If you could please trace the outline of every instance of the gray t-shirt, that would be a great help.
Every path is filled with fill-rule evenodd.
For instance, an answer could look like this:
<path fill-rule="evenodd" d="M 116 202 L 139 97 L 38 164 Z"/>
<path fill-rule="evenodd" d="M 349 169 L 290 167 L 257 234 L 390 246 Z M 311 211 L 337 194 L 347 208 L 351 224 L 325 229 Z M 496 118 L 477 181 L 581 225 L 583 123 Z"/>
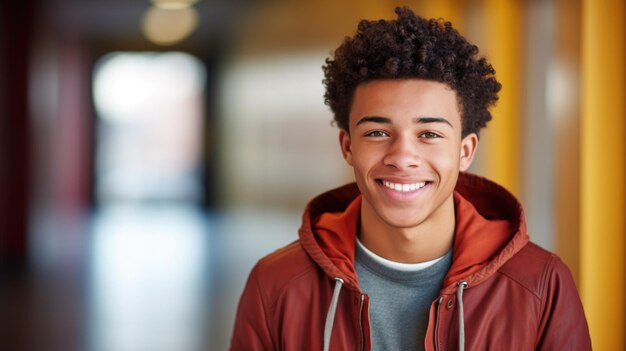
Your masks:
<path fill-rule="evenodd" d="M 421 267 L 416 270 L 397 268 L 385 263 L 383 258 L 377 256 L 358 243 L 356 251 L 356 271 L 362 290 L 369 296 L 370 304 L 370 317 L 372 350 L 424 350 L 424 340 L 429 318 L 429 310 L 431 303 L 438 298 L 443 279 L 450 267 L 452 260 L 452 255 L 451 251 L 434 263 L 425 268 Z"/>

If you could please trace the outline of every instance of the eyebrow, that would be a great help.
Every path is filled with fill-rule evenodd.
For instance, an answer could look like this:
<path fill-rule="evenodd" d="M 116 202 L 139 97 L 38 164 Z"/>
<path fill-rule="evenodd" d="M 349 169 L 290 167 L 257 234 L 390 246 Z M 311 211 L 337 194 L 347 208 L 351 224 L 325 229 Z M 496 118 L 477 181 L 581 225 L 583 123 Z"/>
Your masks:
<path fill-rule="evenodd" d="M 374 116 L 366 116 L 362 118 L 356 123 L 356 127 L 357 126 L 361 124 L 370 122 L 374 123 L 387 124 L 391 124 L 391 119 L 386 117 Z"/>
<path fill-rule="evenodd" d="M 441 117 L 418 117 L 420 118 L 416 118 L 412 121 L 416 124 L 425 123 L 443 123 L 447 124 L 451 127 L 453 127 L 451 123 L 446 119 Z"/>
<path fill-rule="evenodd" d="M 451 127 L 453 127 L 451 123 L 447 119 L 440 117 L 419 117 L 413 119 L 413 123 L 416 124 L 439 123 L 447 124 Z M 370 122 L 374 123 L 387 124 L 391 124 L 392 122 L 390 118 L 378 116 L 365 116 L 356 123 L 356 127 L 361 124 Z"/>

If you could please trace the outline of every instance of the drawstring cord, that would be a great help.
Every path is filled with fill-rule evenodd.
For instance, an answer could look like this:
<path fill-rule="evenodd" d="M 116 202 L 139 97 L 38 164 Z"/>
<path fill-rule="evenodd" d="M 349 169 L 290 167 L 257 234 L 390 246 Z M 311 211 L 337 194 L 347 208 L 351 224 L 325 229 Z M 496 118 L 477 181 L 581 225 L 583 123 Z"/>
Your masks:
<path fill-rule="evenodd" d="M 338 300 L 339 294 L 341 289 L 344 282 L 341 278 L 336 277 L 335 280 L 336 281 L 332 299 L 327 315 L 324 331 L 324 351 L 329 351 L 330 345 L 330 341 L 334 322 Z"/>
<path fill-rule="evenodd" d="M 463 291 L 468 285 L 467 281 L 462 281 L 457 284 L 457 301 L 458 307 L 459 341 L 459 351 L 465 351 L 465 338 L 464 321 L 463 298 Z"/>

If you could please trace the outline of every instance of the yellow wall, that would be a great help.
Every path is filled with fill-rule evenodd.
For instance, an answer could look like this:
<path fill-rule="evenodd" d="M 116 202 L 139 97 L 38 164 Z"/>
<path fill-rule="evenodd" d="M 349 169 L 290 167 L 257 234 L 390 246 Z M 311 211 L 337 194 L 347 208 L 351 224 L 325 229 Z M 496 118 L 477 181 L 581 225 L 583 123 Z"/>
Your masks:
<path fill-rule="evenodd" d="M 496 70 L 496 77 L 503 86 L 496 107 L 492 110 L 493 120 L 489 122 L 487 129 L 483 133 L 487 146 L 482 152 L 486 153 L 484 168 L 485 175 L 502 185 L 518 196 L 520 192 L 519 176 L 520 172 L 519 165 L 520 154 L 519 147 L 520 130 L 519 126 L 520 104 L 522 27 L 521 22 L 523 10 L 521 2 L 514 0 L 485 0 L 483 4 L 484 8 L 485 36 L 486 51 L 488 59 Z"/>
<path fill-rule="evenodd" d="M 626 208 L 626 103 L 626 69 L 625 44 L 626 6 L 622 0 L 610 1 L 584 0 L 582 11 L 582 105 L 581 128 L 581 293 L 589 323 L 595 350 L 624 350 L 626 346 L 625 340 L 626 324 L 625 290 Z"/>

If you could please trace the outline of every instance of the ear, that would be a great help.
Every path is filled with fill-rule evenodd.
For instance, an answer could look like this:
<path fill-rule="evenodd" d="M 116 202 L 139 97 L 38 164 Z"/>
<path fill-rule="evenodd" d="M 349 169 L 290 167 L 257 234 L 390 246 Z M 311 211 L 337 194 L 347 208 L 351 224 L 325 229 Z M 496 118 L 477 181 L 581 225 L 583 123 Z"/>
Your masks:
<path fill-rule="evenodd" d="M 476 133 L 472 133 L 464 137 L 461 141 L 460 156 L 459 167 L 460 171 L 466 171 L 470 167 L 477 149 L 478 145 L 478 137 Z"/>
<path fill-rule="evenodd" d="M 351 140 L 350 137 L 349 132 L 342 128 L 339 133 L 339 140 L 343 156 L 347 163 L 351 166 L 353 165 L 352 160 Z"/>

